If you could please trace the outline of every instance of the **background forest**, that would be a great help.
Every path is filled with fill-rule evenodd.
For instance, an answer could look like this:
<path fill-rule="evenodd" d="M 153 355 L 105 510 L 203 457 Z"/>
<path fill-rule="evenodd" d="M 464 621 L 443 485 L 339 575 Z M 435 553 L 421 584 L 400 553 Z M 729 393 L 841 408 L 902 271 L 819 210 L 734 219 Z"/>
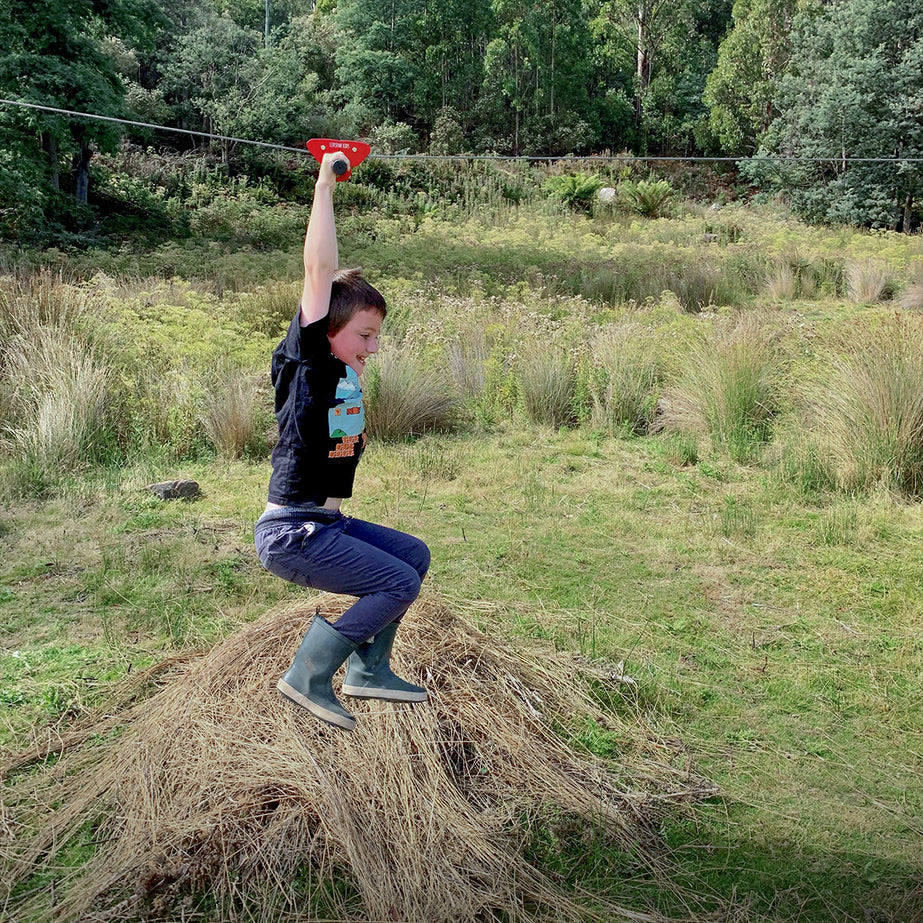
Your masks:
<path fill-rule="evenodd" d="M 785 194 L 803 217 L 909 231 L 920 223 L 923 83 L 923 12 L 913 0 L 411 0 L 85 0 L 9 1 L 0 12 L 0 95 L 2 99 L 297 147 L 311 136 L 366 137 L 379 155 L 405 153 L 552 156 L 616 153 L 725 156 L 741 162 L 741 190 Z M 0 106 L 0 229 L 5 237 L 26 241 L 66 242 L 68 233 L 86 234 L 107 211 L 137 207 L 141 190 L 124 187 L 94 190 L 95 152 L 115 152 L 125 126 L 6 105 Z M 213 151 L 227 171 L 271 180 L 283 192 L 294 193 L 285 168 L 263 151 L 224 140 Z M 201 139 L 131 129 L 136 144 L 190 148 Z M 163 199 L 182 194 L 177 189 L 154 190 Z"/>

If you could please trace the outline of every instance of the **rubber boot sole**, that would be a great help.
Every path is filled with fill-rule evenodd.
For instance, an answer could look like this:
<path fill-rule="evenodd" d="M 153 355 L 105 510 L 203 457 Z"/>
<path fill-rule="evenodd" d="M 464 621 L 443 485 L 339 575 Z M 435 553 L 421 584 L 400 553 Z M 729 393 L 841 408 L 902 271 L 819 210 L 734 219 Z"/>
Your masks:
<path fill-rule="evenodd" d="M 428 700 L 428 694 L 424 689 L 422 692 L 397 690 L 385 688 L 363 687 L 344 684 L 341 690 L 343 695 L 360 698 L 370 698 L 401 702 L 423 702 Z"/>
<path fill-rule="evenodd" d="M 310 699 L 284 681 L 280 679 L 277 684 L 277 689 L 286 699 L 303 708 L 319 719 L 331 725 L 347 730 L 354 730 L 356 723 L 355 719 L 347 715 L 342 715 L 325 707 Z"/>

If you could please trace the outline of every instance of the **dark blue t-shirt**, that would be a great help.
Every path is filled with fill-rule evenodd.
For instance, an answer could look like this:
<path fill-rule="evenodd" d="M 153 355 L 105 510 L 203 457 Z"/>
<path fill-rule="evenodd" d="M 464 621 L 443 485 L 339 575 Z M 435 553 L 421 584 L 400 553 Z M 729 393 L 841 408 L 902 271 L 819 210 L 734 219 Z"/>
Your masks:
<path fill-rule="evenodd" d="M 365 418 L 359 379 L 354 370 L 332 355 L 327 335 L 328 321 L 325 317 L 305 327 L 300 327 L 300 308 L 282 341 L 273 353 L 271 375 L 275 393 L 275 412 L 279 427 L 279 440 L 272 454 L 272 472 L 268 495 L 269 502 L 287 506 L 310 503 L 322 504 L 330 497 L 342 498 L 351 497 L 356 467 L 365 445 Z"/>

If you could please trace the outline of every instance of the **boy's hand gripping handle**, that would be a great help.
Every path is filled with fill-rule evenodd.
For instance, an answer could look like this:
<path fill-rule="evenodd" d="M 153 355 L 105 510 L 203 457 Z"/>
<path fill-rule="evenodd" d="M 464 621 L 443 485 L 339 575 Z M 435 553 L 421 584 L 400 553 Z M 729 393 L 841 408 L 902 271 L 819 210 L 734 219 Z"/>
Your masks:
<path fill-rule="evenodd" d="M 318 162 L 322 161 L 324 154 L 329 153 L 341 152 L 348 162 L 348 166 L 340 159 L 332 165 L 338 181 L 347 180 L 351 174 L 351 169 L 359 165 L 370 154 L 370 146 L 365 142 L 319 138 L 315 138 L 306 142 L 306 147 Z"/>

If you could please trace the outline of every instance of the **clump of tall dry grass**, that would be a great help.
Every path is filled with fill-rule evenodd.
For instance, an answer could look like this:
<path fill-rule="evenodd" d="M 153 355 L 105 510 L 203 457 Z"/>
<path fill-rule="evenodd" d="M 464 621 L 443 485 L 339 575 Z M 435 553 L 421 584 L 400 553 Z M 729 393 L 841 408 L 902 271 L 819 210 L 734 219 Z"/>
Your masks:
<path fill-rule="evenodd" d="M 887 265 L 875 260 L 850 261 L 845 267 L 845 281 L 847 293 L 851 300 L 860 304 L 874 304 L 892 297 L 894 292 L 894 281 L 892 272 Z"/>
<path fill-rule="evenodd" d="M 487 364 L 491 354 L 491 345 L 482 327 L 478 326 L 466 331 L 447 344 L 447 357 L 449 371 L 459 393 L 466 399 L 476 401 L 483 396 L 487 382 Z"/>
<path fill-rule="evenodd" d="M 0 342 L 4 342 L 11 336 L 24 334 L 37 329 L 54 328 L 75 330 L 92 311 L 95 304 L 95 298 L 89 290 L 67 283 L 61 275 L 56 275 L 48 271 L 42 271 L 22 277 L 7 276 L 0 279 Z"/>
<path fill-rule="evenodd" d="M 447 369 L 441 362 L 423 356 L 408 346 L 384 349 L 366 368 L 363 380 L 364 399 L 367 412 L 367 430 L 371 436 L 388 441 L 396 441 L 428 432 L 439 432 L 451 430 L 456 422 L 459 405 L 459 399 Z"/>
<path fill-rule="evenodd" d="M 576 358 L 573 348 L 567 343 L 524 345 L 514 361 L 524 412 L 531 422 L 556 427 L 574 425 L 578 417 L 576 404 L 578 375 Z"/>
<path fill-rule="evenodd" d="M 42 491 L 83 467 L 105 450 L 104 433 L 112 374 L 108 363 L 93 343 L 89 330 L 93 300 L 86 292 L 45 274 L 24 281 L 12 282 L 0 290 L 0 425 L 11 461 L 6 470 L 8 485 L 15 492 Z"/>
<path fill-rule="evenodd" d="M 815 435 L 826 456 L 832 459 L 838 485 L 845 489 L 865 489 L 879 485 L 917 497 L 923 495 L 923 319 L 911 314 L 895 315 L 876 325 L 868 325 L 860 330 L 852 329 L 831 363 L 831 372 L 815 390 L 811 398 L 816 414 Z"/>
<path fill-rule="evenodd" d="M 774 328 L 756 313 L 741 315 L 734 323 L 716 323 L 713 335 L 692 344 L 684 359 L 676 381 L 665 389 L 661 398 L 655 429 L 684 432 L 708 437 L 716 450 L 726 452 L 733 460 L 745 463 L 751 460 L 755 451 L 770 438 L 772 423 L 778 408 L 781 372 L 781 356 Z"/>
<path fill-rule="evenodd" d="M 660 350 L 647 329 L 637 324 L 626 323 L 608 327 L 597 333 L 591 345 L 588 389 L 591 406 L 590 423 L 594 427 L 610 433 L 626 429 L 634 433 L 645 433 L 652 422 L 656 408 L 658 384 L 661 376 Z"/>
<path fill-rule="evenodd" d="M 266 414 L 260 413 L 264 403 L 260 376 L 239 368 L 226 361 L 222 361 L 217 366 L 204 389 L 201 414 L 202 423 L 210 440 L 221 455 L 239 457 L 258 442 L 262 435 L 260 424 Z"/>
<path fill-rule="evenodd" d="M 787 301 L 795 299 L 798 290 L 798 278 L 795 270 L 788 261 L 776 261 L 766 270 L 765 285 L 766 292 L 771 299 L 778 301 Z"/>
<path fill-rule="evenodd" d="M 923 262 L 919 262 L 914 265 L 913 277 L 911 281 L 901 292 L 899 299 L 899 303 L 902 308 L 909 311 L 923 312 Z"/>
<path fill-rule="evenodd" d="M 379 921 L 573 920 L 622 919 L 622 911 L 600 894 L 586 904 L 551 881 L 527 860 L 521 843 L 550 811 L 579 820 L 637 858 L 657 881 L 663 870 L 646 850 L 656 816 L 671 804 L 713 792 L 684 767 L 676 772 L 656 760 L 662 750 L 648 729 L 597 711 L 579 665 L 559 655 L 543 656 L 540 666 L 487 637 L 454 615 L 437 597 L 424 595 L 405 620 L 394 653 L 399 671 L 430 689 L 430 702 L 418 706 L 348 700 L 359 721 L 354 733 L 342 733 L 283 703 L 273 688 L 313 615 L 314 603 L 272 612 L 203 655 L 168 661 L 147 698 L 148 677 L 124 687 L 121 697 L 66 737 L 13 759 L 5 766 L 7 810 L 0 850 L 0 906 L 25 919 L 49 910 L 47 888 L 23 888 L 31 875 L 55 867 L 54 916 L 59 921 L 194 917 L 197 899 L 208 894 L 215 919 Z M 570 749 L 552 729 L 588 720 L 609 728 L 624 742 L 618 766 Z M 90 829 L 95 846 L 84 866 L 67 871 L 55 863 Z M 341 613 L 349 601 L 326 595 L 315 600 L 328 618 Z"/>

